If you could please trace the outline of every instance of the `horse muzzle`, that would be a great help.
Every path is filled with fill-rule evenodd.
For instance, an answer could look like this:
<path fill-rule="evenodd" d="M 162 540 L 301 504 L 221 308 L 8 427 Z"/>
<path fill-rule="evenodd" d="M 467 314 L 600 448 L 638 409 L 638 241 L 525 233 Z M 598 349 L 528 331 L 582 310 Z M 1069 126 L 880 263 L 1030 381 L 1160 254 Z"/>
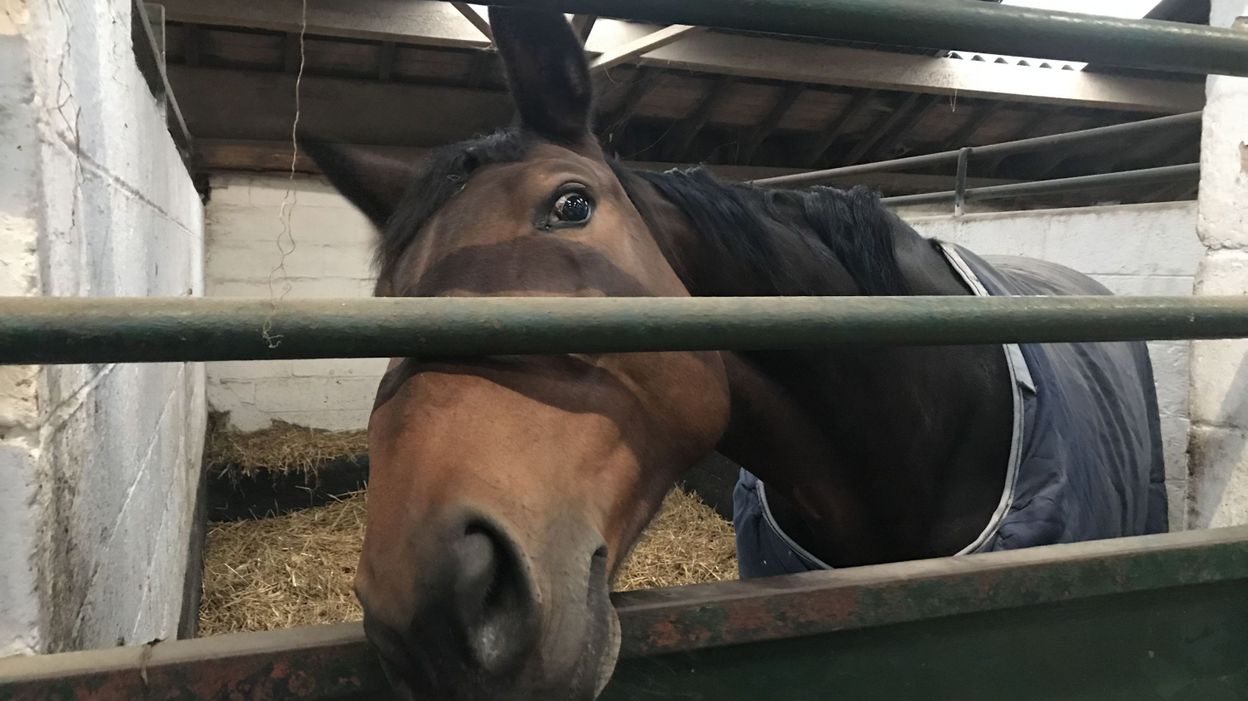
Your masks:
<path fill-rule="evenodd" d="M 443 529 L 421 529 L 426 536 L 437 532 L 441 537 L 417 544 L 415 564 L 371 560 L 366 547 L 356 588 L 365 610 L 364 631 L 379 654 L 388 678 L 398 698 L 458 701 L 501 701 L 555 698 L 590 701 L 601 691 L 612 671 L 619 643 L 618 620 L 609 600 L 606 548 L 599 542 L 588 547 L 569 547 L 571 543 L 546 543 L 532 556 L 506 526 L 474 513 Z M 415 586 L 402 586 L 393 576 L 417 571 Z"/>

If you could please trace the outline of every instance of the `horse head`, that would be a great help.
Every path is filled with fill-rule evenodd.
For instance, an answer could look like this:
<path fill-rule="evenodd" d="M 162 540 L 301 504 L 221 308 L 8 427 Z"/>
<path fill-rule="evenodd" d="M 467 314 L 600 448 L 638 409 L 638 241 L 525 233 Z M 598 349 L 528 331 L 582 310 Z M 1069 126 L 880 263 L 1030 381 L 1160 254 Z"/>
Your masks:
<path fill-rule="evenodd" d="M 681 472 L 712 451 L 728 422 L 728 385 L 723 358 L 717 353 L 675 352 L 487 358 L 394 358 L 381 384 L 369 424 L 370 479 L 367 529 L 355 588 L 365 610 L 365 628 L 396 690 L 413 699 L 591 699 L 603 688 L 613 669 L 621 634 L 608 594 L 614 572 Z M 418 165 L 393 162 L 342 147 L 308 142 L 307 148 L 336 187 L 370 217 L 378 228 L 378 296 L 689 296 L 689 292 L 664 252 L 665 242 L 650 229 L 591 132 L 592 84 L 583 49 L 562 14 L 494 8 L 489 15 L 520 121 L 513 128 L 440 150 Z"/>

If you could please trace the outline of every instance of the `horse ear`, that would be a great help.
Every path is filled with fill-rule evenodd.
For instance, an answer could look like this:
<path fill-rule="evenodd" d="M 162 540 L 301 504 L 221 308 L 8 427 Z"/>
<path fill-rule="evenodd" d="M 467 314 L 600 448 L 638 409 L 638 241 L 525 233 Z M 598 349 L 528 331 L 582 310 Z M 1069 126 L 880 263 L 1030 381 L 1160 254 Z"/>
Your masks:
<path fill-rule="evenodd" d="M 368 217 L 379 228 L 385 225 L 398 206 L 415 172 L 413 164 L 397 158 L 381 154 L 363 147 L 331 143 L 300 138 L 300 147 L 309 155 L 335 188 Z"/>
<path fill-rule="evenodd" d="M 589 136 L 593 96 L 593 87 L 584 51 L 572 28 L 562 14 L 554 11 L 539 11 L 492 6 L 489 11 L 490 24 L 496 45 L 505 65 L 511 95 L 518 109 L 523 127 L 554 141 L 573 142 Z"/>

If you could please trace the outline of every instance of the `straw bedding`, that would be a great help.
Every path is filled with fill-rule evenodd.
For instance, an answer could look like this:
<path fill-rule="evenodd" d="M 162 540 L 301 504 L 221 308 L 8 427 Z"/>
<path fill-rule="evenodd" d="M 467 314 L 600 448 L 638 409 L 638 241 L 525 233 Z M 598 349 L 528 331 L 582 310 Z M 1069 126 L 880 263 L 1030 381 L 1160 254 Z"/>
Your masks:
<path fill-rule="evenodd" d="M 357 620 L 361 614 L 351 588 L 363 535 L 366 495 L 358 492 L 325 506 L 298 511 L 273 518 L 210 524 L 204 555 L 203 596 L 200 613 L 200 635 L 208 635 Z M 659 515 L 643 535 L 618 576 L 614 589 L 625 590 L 718 581 L 737 577 L 732 526 L 694 496 L 677 489 L 668 496 Z M 359 448 L 359 434 L 342 435 L 282 425 L 262 437 L 217 431 L 210 442 L 209 463 L 236 465 L 248 470 L 291 469 L 314 473 L 317 462 L 355 453 Z M 277 446 L 272 444 L 289 441 L 299 445 Z"/>

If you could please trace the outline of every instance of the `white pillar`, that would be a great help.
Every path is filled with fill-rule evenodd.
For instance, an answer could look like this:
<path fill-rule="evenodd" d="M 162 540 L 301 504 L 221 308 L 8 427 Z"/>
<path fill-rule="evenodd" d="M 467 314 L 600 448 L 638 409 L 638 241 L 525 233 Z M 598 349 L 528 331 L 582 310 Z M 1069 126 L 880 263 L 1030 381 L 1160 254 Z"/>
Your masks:
<path fill-rule="evenodd" d="M 1197 342 L 1193 346 L 1191 408 L 1191 459 L 1190 526 L 1198 528 L 1248 523 L 1248 340 Z M 1248 78 L 1210 76 L 1207 85 L 1207 101 L 1203 122 L 1198 230 L 1207 252 L 1198 273 L 1195 290 L 1198 295 L 1248 295 Z M 1238 28 L 1248 33 L 1248 0 L 1212 0 L 1211 25 Z"/>

